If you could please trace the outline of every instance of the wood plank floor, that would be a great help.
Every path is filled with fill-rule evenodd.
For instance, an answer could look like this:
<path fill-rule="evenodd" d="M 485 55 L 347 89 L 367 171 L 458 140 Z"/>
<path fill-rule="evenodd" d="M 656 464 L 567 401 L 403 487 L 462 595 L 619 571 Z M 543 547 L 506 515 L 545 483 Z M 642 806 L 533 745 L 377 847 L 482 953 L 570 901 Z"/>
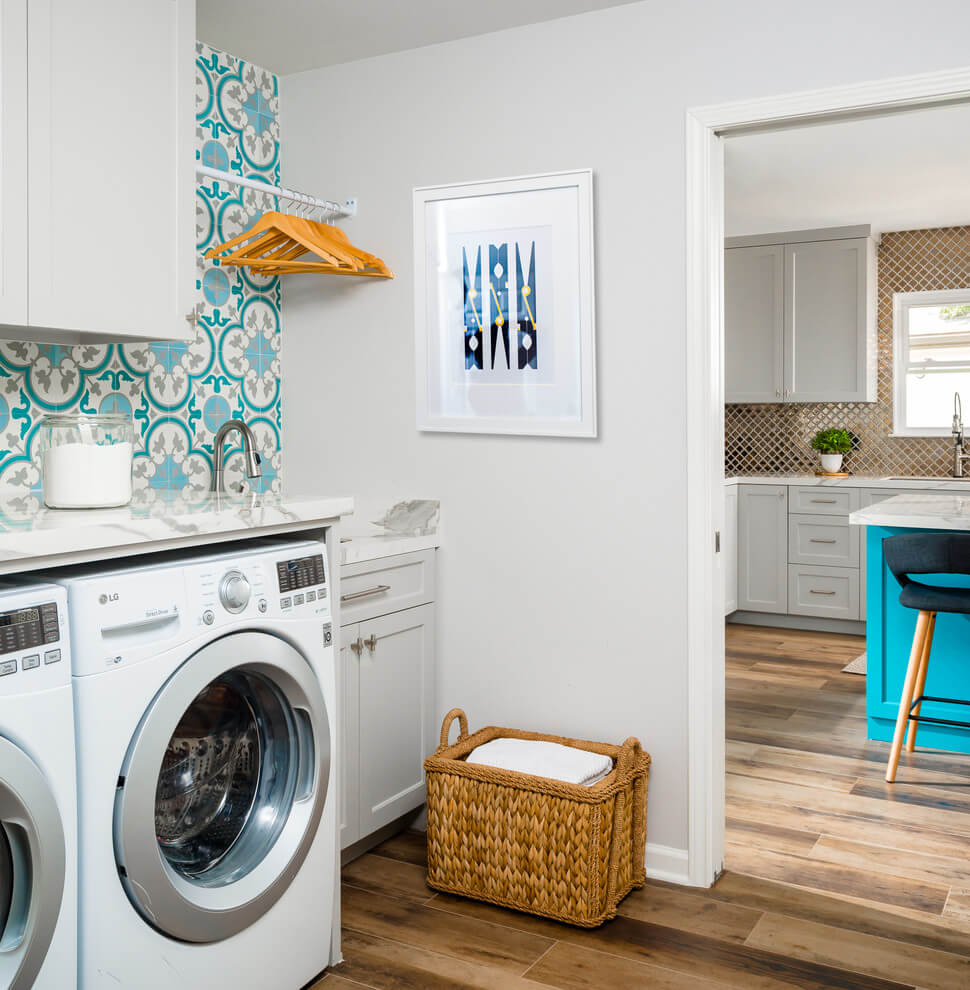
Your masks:
<path fill-rule="evenodd" d="M 887 745 L 865 743 L 864 678 L 839 672 L 865 645 L 859 638 L 730 626 L 728 633 L 728 870 L 708 892 L 652 882 L 623 901 L 618 918 L 591 932 L 435 892 L 426 887 L 424 834 L 404 832 L 346 867 L 343 878 L 343 962 L 313 984 L 313 990 L 438 990 L 546 987 L 606 990 L 644 987 L 660 990 L 742 990 L 912 988 L 923 990 L 964 990 L 970 986 L 970 758 L 920 751 L 903 761 L 895 790 L 882 783 Z"/>

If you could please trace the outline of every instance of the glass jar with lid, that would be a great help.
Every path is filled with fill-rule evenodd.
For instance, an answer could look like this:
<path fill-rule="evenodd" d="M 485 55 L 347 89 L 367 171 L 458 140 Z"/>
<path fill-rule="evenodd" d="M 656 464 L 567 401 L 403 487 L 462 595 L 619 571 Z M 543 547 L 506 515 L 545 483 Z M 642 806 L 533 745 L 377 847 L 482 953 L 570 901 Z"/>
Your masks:
<path fill-rule="evenodd" d="M 40 425 L 40 455 L 44 503 L 51 508 L 88 508 L 121 506 L 130 503 L 132 495 L 131 476 L 134 435 L 133 421 L 127 414 L 111 413 L 91 415 L 73 413 L 45 416 Z"/>

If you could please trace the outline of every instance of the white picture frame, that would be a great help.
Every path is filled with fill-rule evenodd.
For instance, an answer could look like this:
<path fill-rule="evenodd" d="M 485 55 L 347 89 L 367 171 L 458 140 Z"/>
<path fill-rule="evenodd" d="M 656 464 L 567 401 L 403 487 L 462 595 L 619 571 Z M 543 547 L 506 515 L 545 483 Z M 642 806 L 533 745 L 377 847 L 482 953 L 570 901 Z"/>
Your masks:
<path fill-rule="evenodd" d="M 597 434 L 596 413 L 592 169 L 417 188 L 413 191 L 415 284 L 416 421 L 418 430 L 594 438 Z"/>

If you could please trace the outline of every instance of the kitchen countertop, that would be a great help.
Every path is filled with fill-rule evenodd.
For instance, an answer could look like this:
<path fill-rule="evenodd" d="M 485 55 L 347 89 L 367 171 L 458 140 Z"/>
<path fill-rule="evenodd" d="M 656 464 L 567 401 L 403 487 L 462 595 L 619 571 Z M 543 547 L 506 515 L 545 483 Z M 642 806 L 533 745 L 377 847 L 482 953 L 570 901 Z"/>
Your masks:
<path fill-rule="evenodd" d="M 305 531 L 353 512 L 354 500 L 349 497 L 282 495 L 229 495 L 195 492 L 142 505 L 135 504 L 113 509 L 55 510 L 39 505 L 34 498 L 0 502 L 0 575 L 129 555 L 144 552 L 211 544 L 233 539 Z"/>
<path fill-rule="evenodd" d="M 907 478 L 879 475 L 851 475 L 847 478 L 830 478 L 808 475 L 774 476 L 770 475 L 734 476 L 725 478 L 725 484 L 817 486 L 831 487 L 884 488 L 898 490 L 964 492 L 970 497 L 970 477 L 959 479 L 944 477 Z"/>
<path fill-rule="evenodd" d="M 849 524 L 881 527 L 955 530 L 970 530 L 970 490 L 966 495 L 911 492 L 894 496 L 869 507 L 854 511 L 849 516 Z"/>

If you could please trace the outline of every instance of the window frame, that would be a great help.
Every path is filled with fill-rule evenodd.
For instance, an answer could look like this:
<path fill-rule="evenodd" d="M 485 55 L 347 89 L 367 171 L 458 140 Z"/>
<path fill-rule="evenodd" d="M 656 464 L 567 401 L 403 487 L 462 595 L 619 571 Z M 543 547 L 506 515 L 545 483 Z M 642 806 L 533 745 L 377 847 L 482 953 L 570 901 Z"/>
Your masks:
<path fill-rule="evenodd" d="M 916 306 L 964 304 L 970 305 L 970 287 L 963 289 L 934 290 L 893 293 L 893 416 L 891 437 L 949 437 L 952 429 L 945 427 L 912 427 L 908 425 L 906 414 L 906 392 L 905 385 L 909 348 L 909 311 Z"/>

